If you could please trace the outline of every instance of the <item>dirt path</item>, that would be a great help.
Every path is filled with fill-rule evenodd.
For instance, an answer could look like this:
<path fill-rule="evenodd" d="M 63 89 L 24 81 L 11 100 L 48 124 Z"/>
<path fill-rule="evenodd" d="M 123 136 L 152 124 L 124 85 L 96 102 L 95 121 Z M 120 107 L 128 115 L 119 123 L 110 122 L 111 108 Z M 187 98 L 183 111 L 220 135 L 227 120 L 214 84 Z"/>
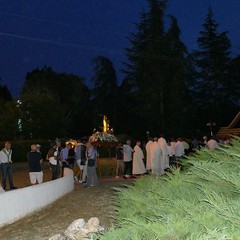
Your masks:
<path fill-rule="evenodd" d="M 101 179 L 99 186 L 89 188 L 85 188 L 80 184 L 75 184 L 74 192 L 73 191 L 42 210 L 24 218 L 10 225 L 0 228 L 0 239 L 3 240 L 42 240 L 47 239 L 53 235 L 63 232 L 67 228 L 70 223 L 79 218 L 83 218 L 87 220 L 91 217 L 98 217 L 100 221 L 100 225 L 106 227 L 111 226 L 115 212 L 114 211 L 114 199 L 115 191 L 111 188 L 130 182 L 125 180 L 112 178 L 112 179 Z M 28 186 L 29 182 L 28 175 L 26 171 L 26 166 L 22 164 L 18 166 L 14 166 L 14 184 L 18 187 Z M 44 166 L 44 177 L 45 181 L 50 180 L 50 172 L 47 166 Z"/>

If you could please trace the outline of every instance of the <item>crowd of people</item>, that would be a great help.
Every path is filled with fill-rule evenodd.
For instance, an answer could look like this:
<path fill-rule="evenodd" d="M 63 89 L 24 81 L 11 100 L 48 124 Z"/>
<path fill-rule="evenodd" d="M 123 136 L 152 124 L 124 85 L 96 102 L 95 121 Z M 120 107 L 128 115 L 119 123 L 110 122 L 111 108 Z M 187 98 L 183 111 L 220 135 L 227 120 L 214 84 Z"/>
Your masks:
<path fill-rule="evenodd" d="M 205 146 L 212 150 L 218 148 L 219 144 L 228 144 L 229 140 L 217 142 L 212 136 L 208 141 L 207 137 L 203 137 L 202 141 L 195 139 L 191 140 L 185 140 L 180 138 L 176 139 L 171 138 L 168 142 L 162 134 L 159 138 L 150 138 L 146 144 L 142 144 L 141 141 L 136 141 L 136 146 L 132 148 L 130 139 L 125 144 L 119 143 L 116 149 L 116 158 L 117 162 L 116 169 L 116 178 L 119 178 L 120 172 L 125 179 L 132 177 L 140 176 L 147 173 L 152 174 L 162 175 L 172 166 L 178 167 L 183 157 L 189 153 L 203 146 Z M 98 153 L 96 147 L 90 143 L 79 139 L 74 145 L 71 141 L 67 142 L 64 142 L 64 146 L 60 141 L 53 142 L 47 154 L 46 158 L 49 162 L 49 166 L 52 174 L 51 179 L 54 180 L 62 176 L 63 178 L 66 167 L 67 168 L 74 170 L 74 165 L 76 162 L 78 170 L 74 178 L 75 182 L 83 183 L 87 187 L 98 185 L 98 179 L 96 170 Z M 30 183 L 33 185 L 43 183 L 43 175 L 42 166 L 43 158 L 41 153 L 39 144 L 32 144 L 30 147 L 30 151 L 27 155 L 28 166 Z M 13 182 L 12 173 L 12 151 L 10 142 L 6 142 L 3 149 L 0 152 L 1 180 L 1 185 L 0 190 L 5 192 L 7 179 L 8 179 L 10 190 L 16 189 Z M 146 154 L 144 154 L 142 149 L 146 149 Z"/>
<path fill-rule="evenodd" d="M 163 133 L 159 138 L 157 137 L 153 138 L 149 136 L 149 141 L 143 147 L 146 151 L 146 159 L 144 162 L 144 155 L 141 146 L 141 142 L 137 140 L 134 150 L 131 146 L 131 141 L 129 140 L 124 144 L 119 143 L 117 148 L 116 155 L 117 161 L 116 174 L 116 178 L 119 178 L 119 172 L 121 171 L 124 178 L 134 177 L 148 173 L 149 174 L 153 174 L 162 175 L 172 167 L 179 167 L 183 158 L 190 153 L 202 147 L 206 147 L 212 150 L 218 148 L 219 144 L 229 144 L 229 138 L 222 141 L 217 142 L 215 138 L 211 136 L 209 141 L 205 135 L 201 140 L 193 139 L 194 140 L 180 138 L 176 139 L 172 138 L 168 141 L 165 140 Z"/>
<path fill-rule="evenodd" d="M 66 167 L 74 171 L 74 165 L 76 161 L 78 168 L 77 174 L 74 177 L 74 181 L 85 184 L 85 187 L 89 187 L 94 186 L 98 184 L 98 180 L 96 171 L 97 163 L 97 157 L 98 155 L 96 147 L 91 144 L 81 140 L 82 139 L 78 139 L 76 145 L 71 142 L 66 142 L 64 147 L 60 144 L 62 143 L 58 141 L 55 143 L 53 143 L 47 155 L 47 159 L 49 162 L 50 168 L 52 172 L 52 181 L 58 178 L 61 171 L 61 175 L 63 178 Z"/>
<path fill-rule="evenodd" d="M 6 142 L 3 149 L 0 151 L 0 155 L 1 177 L 1 181 L 0 192 L 4 192 L 6 190 L 7 186 L 7 181 L 8 179 L 10 191 L 16 189 L 13 182 L 12 169 L 12 153 L 11 144 L 10 142 Z M 43 160 L 42 155 L 40 151 L 40 147 L 42 147 L 38 144 L 32 144 L 30 147 L 30 151 L 27 155 L 28 169 L 30 182 L 32 185 L 39 184 L 43 182 L 43 178 L 42 165 L 41 167 Z"/>
<path fill-rule="evenodd" d="M 46 159 L 48 161 L 51 172 L 52 173 L 51 180 L 54 180 L 62 176 L 63 178 L 66 167 L 67 168 L 74 170 L 74 164 L 76 161 L 79 170 L 74 178 L 77 182 L 84 183 L 86 187 L 94 186 L 98 184 L 98 180 L 96 170 L 97 158 L 98 154 L 96 149 L 91 143 L 81 142 L 81 140 L 78 140 L 76 146 L 70 142 L 66 142 L 63 146 L 60 141 L 53 142 L 47 154 Z M 27 153 L 27 159 L 30 185 L 41 184 L 43 181 L 43 173 L 42 169 L 43 159 L 40 149 L 42 145 L 36 144 L 31 144 L 30 148 L 30 152 Z M 7 190 L 7 181 L 8 179 L 10 191 L 16 189 L 13 182 L 12 169 L 12 151 L 10 142 L 6 142 L 3 149 L 0 152 L 1 181 L 0 192 L 3 192 Z"/>

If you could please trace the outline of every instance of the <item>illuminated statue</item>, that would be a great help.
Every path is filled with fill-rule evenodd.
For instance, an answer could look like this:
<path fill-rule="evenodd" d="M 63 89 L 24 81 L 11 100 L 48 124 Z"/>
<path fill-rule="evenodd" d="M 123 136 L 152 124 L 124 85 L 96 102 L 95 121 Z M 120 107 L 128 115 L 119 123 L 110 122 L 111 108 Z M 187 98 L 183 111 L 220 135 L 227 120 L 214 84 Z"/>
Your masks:
<path fill-rule="evenodd" d="M 107 117 L 105 114 L 103 117 L 103 132 L 106 133 L 107 133 L 108 127 L 107 121 Z"/>

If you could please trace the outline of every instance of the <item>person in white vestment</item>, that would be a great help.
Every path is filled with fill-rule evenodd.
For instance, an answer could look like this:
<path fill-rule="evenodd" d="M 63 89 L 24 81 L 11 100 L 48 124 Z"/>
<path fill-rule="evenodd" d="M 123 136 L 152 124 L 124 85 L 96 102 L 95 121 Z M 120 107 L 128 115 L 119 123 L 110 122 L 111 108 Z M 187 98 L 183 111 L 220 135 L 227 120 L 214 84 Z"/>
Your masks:
<path fill-rule="evenodd" d="M 174 164 L 175 149 L 174 148 L 175 142 L 170 141 L 168 142 L 167 143 L 169 154 L 168 159 L 169 157 L 169 165 L 171 166 L 175 165 Z"/>
<path fill-rule="evenodd" d="M 151 158 L 152 168 L 152 174 L 155 174 L 160 175 L 164 174 L 164 167 L 162 159 L 161 150 L 160 146 L 157 141 L 158 141 L 158 138 L 154 138 L 154 142 L 150 145 Z"/>
<path fill-rule="evenodd" d="M 137 140 L 136 145 L 134 148 L 133 159 L 133 166 L 132 173 L 135 175 L 143 174 L 146 173 L 146 169 L 143 161 L 144 157 L 142 149 L 140 148 L 141 144 L 141 143 L 142 142 L 138 141 Z"/>
<path fill-rule="evenodd" d="M 218 144 L 216 140 L 215 140 L 213 136 L 212 135 L 209 141 L 208 141 L 206 146 L 211 150 L 213 150 L 217 148 L 218 148 Z"/>
<path fill-rule="evenodd" d="M 151 157 L 150 146 L 153 142 L 153 138 L 150 137 L 148 143 L 147 141 L 146 147 L 145 145 L 147 155 L 146 160 L 146 170 L 148 170 L 148 171 L 152 169 L 151 165 L 152 165 L 151 159 L 152 159 Z"/>
<path fill-rule="evenodd" d="M 181 140 L 181 138 L 178 138 L 178 139 L 175 145 L 175 156 L 177 161 L 181 160 L 181 159 L 183 156 L 185 152 L 184 151 L 184 146 Z"/>
<path fill-rule="evenodd" d="M 184 151 L 185 155 L 189 155 L 188 154 L 190 150 L 190 147 L 188 143 L 184 138 L 182 141 L 182 143 L 184 147 Z"/>
<path fill-rule="evenodd" d="M 164 168 L 165 169 L 169 168 L 169 158 L 168 156 L 170 155 L 167 145 L 166 141 L 163 135 L 161 135 L 161 136 L 158 140 L 158 144 L 160 145 L 163 162 Z"/>

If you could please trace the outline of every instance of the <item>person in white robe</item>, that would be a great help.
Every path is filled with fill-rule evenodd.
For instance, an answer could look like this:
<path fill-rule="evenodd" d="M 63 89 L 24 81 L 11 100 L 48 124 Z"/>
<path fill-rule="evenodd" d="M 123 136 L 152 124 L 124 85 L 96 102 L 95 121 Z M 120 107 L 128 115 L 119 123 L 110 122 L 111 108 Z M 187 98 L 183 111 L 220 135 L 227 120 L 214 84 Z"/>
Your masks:
<path fill-rule="evenodd" d="M 175 154 L 176 160 L 181 160 L 182 156 L 185 154 L 184 150 L 184 146 L 182 142 L 182 139 L 180 138 L 178 138 L 176 143 L 175 146 Z"/>
<path fill-rule="evenodd" d="M 141 144 L 140 140 L 139 142 L 138 140 L 135 147 L 134 146 L 133 161 L 133 166 L 132 173 L 135 175 L 143 174 L 146 173 L 146 169 L 143 161 L 144 157 L 142 149 L 140 148 Z"/>
<path fill-rule="evenodd" d="M 169 157 L 168 157 L 170 154 L 168 148 L 167 143 L 164 137 L 163 136 L 162 134 L 161 136 L 158 140 L 158 144 L 160 145 L 163 162 L 164 168 L 165 169 L 169 168 Z"/>
<path fill-rule="evenodd" d="M 158 138 L 154 138 L 154 142 L 150 145 L 151 158 L 152 168 L 152 174 L 163 175 L 164 173 L 164 167 L 162 159 L 161 150 L 160 146 L 157 141 L 158 141 Z"/>
<path fill-rule="evenodd" d="M 217 142 L 212 135 L 209 141 L 208 141 L 206 146 L 211 150 L 213 150 L 219 147 Z"/>
<path fill-rule="evenodd" d="M 153 138 L 150 137 L 148 143 L 147 141 L 146 147 L 145 145 L 147 155 L 146 158 L 146 170 L 148 170 L 148 171 L 152 169 L 152 164 L 151 159 L 152 161 L 151 155 L 150 146 L 153 142 Z"/>
<path fill-rule="evenodd" d="M 171 138 L 170 143 L 170 147 L 168 143 L 168 148 L 170 153 L 169 158 L 169 165 L 171 166 L 175 166 L 175 150 L 176 140 L 173 138 Z"/>

